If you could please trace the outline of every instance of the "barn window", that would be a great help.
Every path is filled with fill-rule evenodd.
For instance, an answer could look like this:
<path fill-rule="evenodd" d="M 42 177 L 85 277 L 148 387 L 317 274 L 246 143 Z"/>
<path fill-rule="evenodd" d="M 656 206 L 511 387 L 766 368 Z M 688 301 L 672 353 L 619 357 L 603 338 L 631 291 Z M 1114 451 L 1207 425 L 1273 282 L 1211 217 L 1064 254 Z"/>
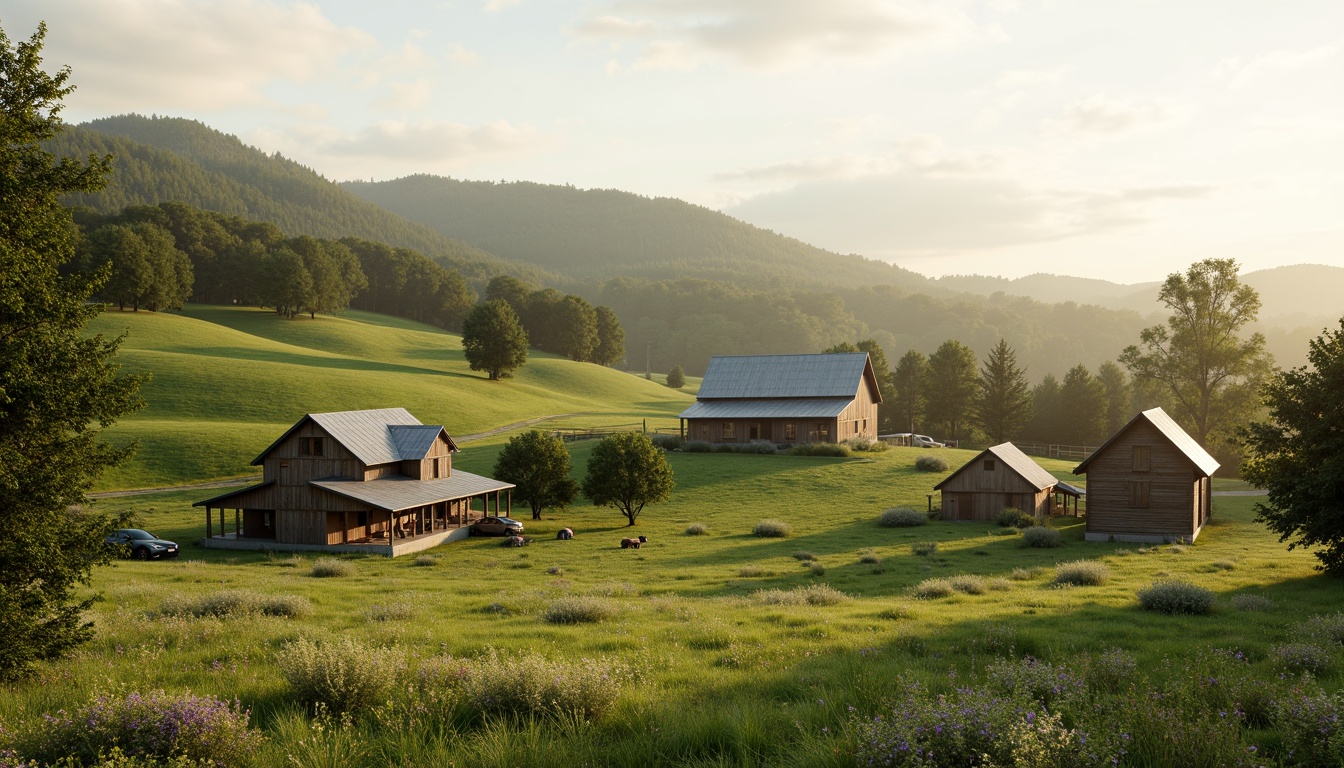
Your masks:
<path fill-rule="evenodd" d="M 1132 447 L 1132 471 L 1139 472 L 1146 472 L 1150 470 L 1150 446 L 1144 445 L 1136 445 Z"/>
<path fill-rule="evenodd" d="M 735 422 L 729 421 L 722 422 L 722 439 L 736 439 Z"/>
<path fill-rule="evenodd" d="M 825 422 L 817 424 L 817 432 L 818 440 L 824 442 L 829 440 L 829 431 L 828 426 Z"/>
<path fill-rule="evenodd" d="M 1150 504 L 1150 481 L 1144 480 L 1139 481 L 1132 481 L 1130 485 L 1130 501 L 1129 506 L 1132 508 L 1149 508 Z"/>
<path fill-rule="evenodd" d="M 323 455 L 323 445 L 324 439 L 321 437 L 306 437 L 300 439 L 300 450 L 299 452 L 301 456 L 312 456 L 319 457 Z"/>
<path fill-rule="evenodd" d="M 358 512 L 357 517 L 357 526 L 361 528 L 367 526 L 368 522 L 368 514 L 367 510 L 363 510 Z"/>
<path fill-rule="evenodd" d="M 436 458 L 432 460 L 432 477 L 436 479 L 440 478 L 440 467 L 439 460 L 440 459 Z"/>
<path fill-rule="evenodd" d="M 986 459 L 983 463 L 983 467 L 984 471 L 996 471 L 996 461 L 992 459 Z"/>
<path fill-rule="evenodd" d="M 785 441 L 794 441 L 797 437 L 797 431 L 796 424 L 792 423 L 787 423 L 784 428 Z"/>

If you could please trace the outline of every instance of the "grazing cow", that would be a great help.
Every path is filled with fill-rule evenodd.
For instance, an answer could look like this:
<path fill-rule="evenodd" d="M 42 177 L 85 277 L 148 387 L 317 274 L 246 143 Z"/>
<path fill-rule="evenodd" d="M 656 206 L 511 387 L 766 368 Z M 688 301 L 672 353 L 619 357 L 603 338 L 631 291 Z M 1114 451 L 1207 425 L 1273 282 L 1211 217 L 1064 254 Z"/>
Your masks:
<path fill-rule="evenodd" d="M 640 535 L 637 537 L 640 543 L 647 543 L 647 539 L 645 535 Z"/>
<path fill-rule="evenodd" d="M 512 547 L 520 547 L 525 546 L 530 542 L 522 536 L 510 536 L 504 538 L 501 542 L 501 546 Z"/>
<path fill-rule="evenodd" d="M 632 548 L 635 549 L 639 549 L 641 545 L 640 539 L 636 538 L 622 538 L 620 544 L 621 548 L 626 549 Z"/>
<path fill-rule="evenodd" d="M 574 533 L 571 528 L 566 527 L 559 530 L 556 538 L 559 540 L 570 540 L 574 538 Z"/>

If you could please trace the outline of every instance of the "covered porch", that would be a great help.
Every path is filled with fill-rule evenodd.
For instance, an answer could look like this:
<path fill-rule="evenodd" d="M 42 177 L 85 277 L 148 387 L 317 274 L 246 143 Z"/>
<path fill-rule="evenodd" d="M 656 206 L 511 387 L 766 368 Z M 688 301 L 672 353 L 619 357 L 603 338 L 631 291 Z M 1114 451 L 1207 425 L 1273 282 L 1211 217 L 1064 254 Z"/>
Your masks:
<path fill-rule="evenodd" d="M 1052 491 L 1052 512 L 1056 514 L 1065 515 L 1069 514 L 1070 502 L 1072 500 L 1072 513 L 1075 517 L 1079 517 L 1081 513 L 1085 512 L 1086 489 L 1059 480 Z"/>

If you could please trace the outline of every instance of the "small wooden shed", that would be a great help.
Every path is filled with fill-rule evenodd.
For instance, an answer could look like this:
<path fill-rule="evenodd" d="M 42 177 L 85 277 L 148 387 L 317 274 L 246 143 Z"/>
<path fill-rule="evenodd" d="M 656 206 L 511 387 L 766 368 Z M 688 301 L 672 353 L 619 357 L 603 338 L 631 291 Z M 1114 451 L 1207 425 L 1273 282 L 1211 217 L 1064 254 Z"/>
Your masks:
<path fill-rule="evenodd" d="M 934 490 L 941 491 L 942 520 L 993 521 L 1003 509 L 1011 507 L 1032 515 L 1043 516 L 1051 513 L 1057 480 L 1014 445 L 1009 442 L 987 448 L 936 486 Z"/>
<path fill-rule="evenodd" d="M 1159 407 L 1140 413 L 1075 468 L 1074 474 L 1087 474 L 1088 507 L 1085 537 L 1088 541 L 1193 542 L 1211 515 L 1211 478 L 1220 464 Z"/>

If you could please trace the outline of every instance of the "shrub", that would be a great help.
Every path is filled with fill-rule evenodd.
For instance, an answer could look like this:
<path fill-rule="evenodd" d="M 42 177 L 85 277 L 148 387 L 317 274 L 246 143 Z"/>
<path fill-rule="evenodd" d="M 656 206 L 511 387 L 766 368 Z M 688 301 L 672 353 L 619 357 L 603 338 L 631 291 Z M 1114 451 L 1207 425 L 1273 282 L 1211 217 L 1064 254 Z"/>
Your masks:
<path fill-rule="evenodd" d="M 438 564 L 438 559 L 436 556 L 428 554 L 420 554 L 412 561 L 412 565 L 416 567 L 432 567 Z"/>
<path fill-rule="evenodd" d="M 924 455 L 917 457 L 915 464 L 915 468 L 920 471 L 925 472 L 945 472 L 949 468 L 944 460 L 935 456 Z"/>
<path fill-rule="evenodd" d="M 773 455 L 779 451 L 773 442 L 763 440 L 754 440 L 746 444 L 742 445 L 738 448 L 738 452 L 746 454 Z"/>
<path fill-rule="evenodd" d="M 542 618 L 549 623 L 562 624 L 596 623 L 611 618 L 615 613 L 613 606 L 605 600 L 588 596 L 566 596 L 558 599 L 546 608 Z"/>
<path fill-rule="evenodd" d="M 888 450 L 890 446 L 883 442 L 864 436 L 860 436 L 846 440 L 844 444 L 854 451 L 878 453 Z"/>
<path fill-rule="evenodd" d="M 1250 612 L 1273 610 L 1277 605 L 1271 600 L 1262 596 L 1253 594 L 1242 593 L 1234 596 L 1228 601 L 1235 610 Z"/>
<path fill-rule="evenodd" d="M 948 580 L 953 589 L 966 594 L 977 595 L 985 594 L 988 590 L 987 584 L 982 577 L 971 575 L 957 575 L 949 578 Z"/>
<path fill-rule="evenodd" d="M 390 603 L 388 604 L 375 604 L 367 608 L 363 613 L 367 621 L 399 621 L 411 619 L 414 614 L 414 606 L 408 603 Z"/>
<path fill-rule="evenodd" d="M 1317 642 L 1327 644 L 1344 644 L 1344 613 L 1337 613 L 1330 616 L 1319 615 L 1312 618 L 1295 626 L 1296 633 L 1309 638 Z"/>
<path fill-rule="evenodd" d="M 930 578 L 917 584 L 911 588 L 911 594 L 918 599 L 935 599 L 950 596 L 956 591 L 950 579 L 944 578 Z"/>
<path fill-rule="evenodd" d="M 547 569 L 546 573 L 549 575 L 560 576 L 564 574 L 564 569 L 560 566 L 552 566 Z"/>
<path fill-rule="evenodd" d="M 704 523 L 696 522 L 688 525 L 685 530 L 685 534 L 694 536 L 699 535 L 705 535 L 709 533 L 709 527 Z"/>
<path fill-rule="evenodd" d="M 1065 667 L 1056 667 L 1029 656 L 1021 659 L 1006 660 L 1002 659 L 991 661 L 986 668 L 986 675 L 991 689 L 1004 693 L 1019 692 L 1047 707 L 1058 700 L 1080 692 L 1084 689 L 1084 682 Z"/>
<path fill-rule="evenodd" d="M 1036 521 L 1035 517 L 1016 508 L 1008 507 L 1001 510 L 996 517 L 996 522 L 1000 527 L 1021 529 L 1030 527 L 1035 525 Z"/>
<path fill-rule="evenodd" d="M 887 527 L 914 527 L 924 525 L 928 522 L 926 514 L 912 509 L 904 508 L 889 508 L 882 512 L 879 519 L 880 525 Z"/>
<path fill-rule="evenodd" d="M 1334 664 L 1333 653 L 1327 648 L 1309 643 L 1289 643 L 1271 646 L 1269 653 L 1269 658 L 1277 668 L 1295 674 L 1306 672 L 1318 677 L 1330 671 Z"/>
<path fill-rule="evenodd" d="M 826 572 L 826 568 L 822 563 L 815 561 L 808 563 L 808 568 L 812 575 L 817 576 L 824 576 Z"/>
<path fill-rule="evenodd" d="M 1014 568 L 1008 578 L 1018 581 L 1025 581 L 1033 579 L 1040 575 L 1043 569 L 1039 567 L 1034 567 L 1030 568 Z"/>
<path fill-rule="evenodd" d="M 1113 648 L 1087 660 L 1085 668 L 1085 675 L 1088 685 L 1098 691 L 1113 693 L 1123 690 L 1134 678 L 1138 671 L 1137 659 L 1133 655 L 1118 648 Z"/>
<path fill-rule="evenodd" d="M 1215 596 L 1212 591 L 1186 582 L 1171 580 L 1161 580 L 1138 592 L 1139 603 L 1145 609 L 1171 615 L 1182 614 L 1205 614 L 1211 610 L 1215 601 Z"/>
<path fill-rule="evenodd" d="M 715 449 L 715 445 L 711 442 L 699 440 L 687 440 L 682 447 L 682 451 L 689 453 L 712 453 Z"/>
<path fill-rule="evenodd" d="M 1329 694 L 1294 690 L 1273 703 L 1271 717 L 1274 729 L 1281 739 L 1283 753 L 1292 757 L 1289 764 L 1303 766 L 1332 766 L 1344 765 L 1344 693 Z"/>
<path fill-rule="evenodd" d="M 786 522 L 775 520 L 761 520 L 753 528 L 753 534 L 758 537 L 767 538 L 783 538 L 789 536 L 791 532 L 791 526 Z"/>
<path fill-rule="evenodd" d="M 680 449 L 684 449 L 685 441 L 680 435 L 674 434 L 664 434 L 656 433 L 649 436 L 651 441 L 655 446 L 667 451 L 674 451 Z"/>
<path fill-rule="evenodd" d="M 800 550 L 793 553 L 792 557 L 797 560 L 806 562 L 817 560 L 815 553 Z"/>
<path fill-rule="evenodd" d="M 743 566 L 739 571 L 737 575 L 741 578 L 754 578 L 775 576 L 774 572 L 766 569 L 758 565 Z"/>
<path fill-rule="evenodd" d="M 277 664 L 297 698 L 307 704 L 320 704 L 335 713 L 354 713 L 381 703 L 393 678 L 384 668 L 382 651 L 365 645 L 347 636 L 339 641 L 315 642 L 302 637 L 285 646 L 277 655 Z"/>
<path fill-rule="evenodd" d="M 1100 586 L 1109 580 L 1111 572 L 1108 566 L 1098 561 L 1079 560 L 1071 562 L 1059 564 L 1056 568 L 1055 584 L 1064 584 L 1080 586 Z"/>
<path fill-rule="evenodd" d="M 859 562 L 863 564 L 882 564 L 882 559 L 874 553 L 869 552 L 860 555 Z"/>
<path fill-rule="evenodd" d="M 927 557 L 937 552 L 938 546 L 937 542 L 915 542 L 910 545 L 911 551 L 914 555 Z"/>
<path fill-rule="evenodd" d="M 504 656 L 490 647 L 485 653 L 475 659 L 449 658 L 433 659 L 421 665 L 419 686 L 436 695 L 425 698 L 456 701 L 474 716 L 490 714 L 535 715 L 577 715 L 585 719 L 599 717 L 615 703 L 623 690 L 635 681 L 634 671 L 622 661 L 606 658 L 555 661 L 533 652 L 510 653 Z"/>
<path fill-rule="evenodd" d="M 156 691 L 149 694 L 97 695 L 91 702 L 68 713 L 63 710 L 53 715 L 48 714 L 16 736 L 14 747 L 19 756 L 35 765 L 101 765 L 114 747 L 127 758 L 126 765 L 158 765 L 174 759 L 190 761 L 191 765 L 234 766 L 247 765 L 262 740 L 259 732 L 248 727 L 249 712 L 237 702 L 231 704 L 210 696 L 174 695 Z M 29 765 L 8 762 L 0 749 L 0 765 Z"/>
<path fill-rule="evenodd" d="M 773 589 L 757 591 L 754 596 L 761 602 L 768 605 L 799 605 L 822 606 L 834 605 L 849 600 L 849 596 L 826 584 L 813 584 L 794 588 L 790 590 Z"/>
<path fill-rule="evenodd" d="M 807 443 L 794 446 L 788 450 L 788 455 L 801 456 L 830 457 L 851 457 L 851 451 L 847 446 L 842 444 L 816 442 L 818 443 Z"/>
<path fill-rule="evenodd" d="M 1023 544 L 1028 547 L 1041 548 L 1053 548 L 1063 546 L 1062 535 L 1057 530 L 1044 526 L 1032 526 L 1023 530 Z"/>
<path fill-rule="evenodd" d="M 320 578 L 352 576 L 356 573 L 355 567 L 347 561 L 329 557 L 323 557 L 315 561 L 310 572 L 311 576 Z"/>

